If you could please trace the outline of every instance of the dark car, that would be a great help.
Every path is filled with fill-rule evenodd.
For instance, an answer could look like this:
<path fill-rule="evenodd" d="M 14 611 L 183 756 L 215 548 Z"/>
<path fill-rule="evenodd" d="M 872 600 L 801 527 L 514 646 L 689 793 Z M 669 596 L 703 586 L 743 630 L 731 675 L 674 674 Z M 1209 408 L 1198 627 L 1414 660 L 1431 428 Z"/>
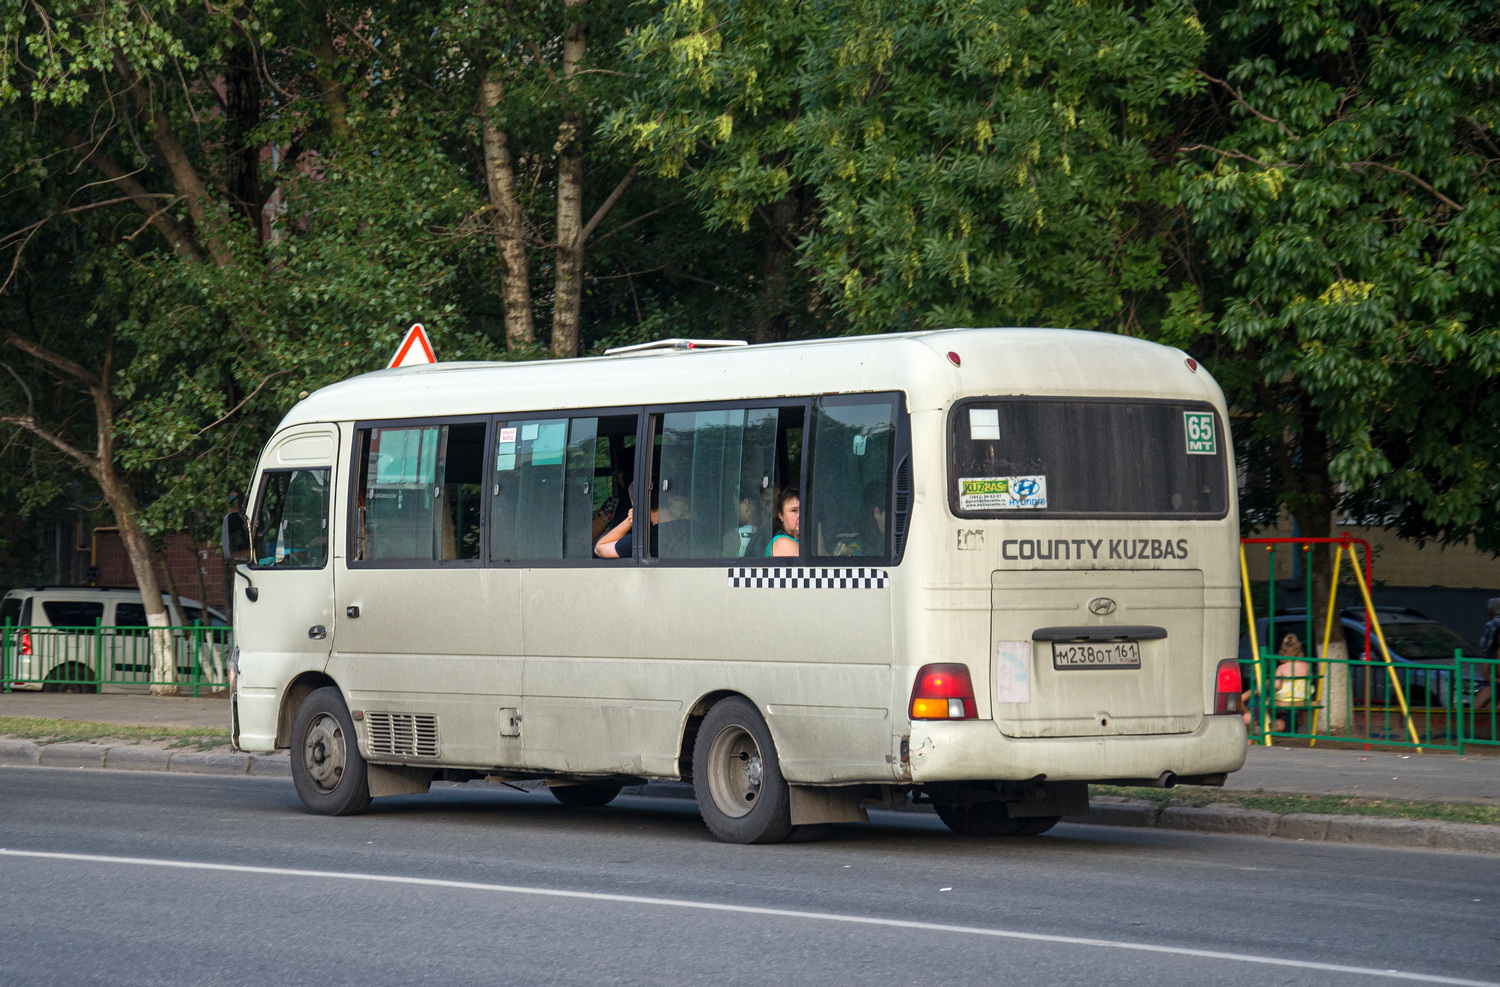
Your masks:
<path fill-rule="evenodd" d="M 1451 629 L 1410 608 L 1376 607 L 1375 612 L 1410 707 L 1449 707 L 1455 651 L 1464 659 L 1479 659 L 1479 647 Z M 1370 630 L 1368 654 L 1365 643 L 1365 610 L 1361 606 L 1341 609 L 1335 634 L 1342 633 L 1350 659 L 1369 662 L 1368 668 L 1351 664 L 1351 684 L 1354 700 L 1384 705 L 1397 703 L 1389 674 L 1384 669 L 1384 656 L 1373 626 Z M 1285 634 L 1294 634 L 1304 655 L 1313 656 L 1322 643 L 1325 617 L 1312 619 L 1312 646 L 1306 641 L 1308 622 L 1305 607 L 1276 611 L 1274 630 L 1268 617 L 1255 622 L 1259 646 L 1275 655 Z M 1484 683 L 1479 666 L 1463 667 L 1461 705 L 1468 705 Z M 1249 636 L 1245 634 L 1240 643 L 1239 656 L 1245 683 L 1255 682 Z"/>

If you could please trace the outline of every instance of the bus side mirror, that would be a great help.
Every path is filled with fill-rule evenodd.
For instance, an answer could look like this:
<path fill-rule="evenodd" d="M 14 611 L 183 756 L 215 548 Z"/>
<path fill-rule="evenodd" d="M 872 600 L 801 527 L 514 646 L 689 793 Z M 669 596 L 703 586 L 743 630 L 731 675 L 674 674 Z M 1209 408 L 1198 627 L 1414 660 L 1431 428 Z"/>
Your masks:
<path fill-rule="evenodd" d="M 224 517 L 222 527 L 222 551 L 225 562 L 232 565 L 253 563 L 253 556 L 247 520 L 243 514 L 236 512 L 231 512 Z"/>

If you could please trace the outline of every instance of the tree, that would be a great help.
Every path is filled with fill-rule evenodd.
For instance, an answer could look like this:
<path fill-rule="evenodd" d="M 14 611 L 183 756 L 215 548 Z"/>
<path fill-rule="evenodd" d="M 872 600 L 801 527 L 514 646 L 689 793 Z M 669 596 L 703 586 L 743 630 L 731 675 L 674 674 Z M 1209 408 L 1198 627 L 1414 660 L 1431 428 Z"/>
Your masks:
<path fill-rule="evenodd" d="M 666 173 L 686 167 L 714 222 L 745 224 L 751 215 L 804 188 L 817 209 L 799 244 L 803 266 L 859 331 L 970 324 L 1051 324 L 1149 332 L 1165 282 L 1164 231 L 1176 202 L 1167 100 L 1188 85 L 1204 36 L 1189 4 L 1101 5 L 941 0 L 919 3 L 866 0 L 834 7 L 788 2 L 672 3 L 630 42 L 635 56 L 656 81 L 618 126 Z"/>
<path fill-rule="evenodd" d="M 460 243 L 435 233 L 473 211 L 474 202 L 447 193 L 456 185 L 443 157 L 421 142 L 421 117 L 395 119 L 368 52 L 349 45 L 351 17 L 331 4 L 259 14 L 251 4 L 201 11 L 172 3 L 147 7 L 127 0 L 64 0 L 49 7 L 13 0 L 6 11 L 16 44 L 0 64 L 0 87 L 12 198 L 31 214 L 4 239 L 13 252 L 3 303 L 13 306 L 23 293 L 10 286 L 40 279 L 47 264 L 69 271 L 84 300 L 40 298 L 42 336 L 10 328 L 5 341 L 88 397 L 92 422 L 42 419 L 23 373 L 14 373 L 5 422 L 57 447 L 94 477 L 114 513 L 154 629 L 168 622 L 148 545 L 154 516 L 142 509 L 140 491 L 149 492 L 156 523 L 183 516 L 185 503 L 222 502 L 225 487 L 247 489 L 243 473 L 284 408 L 301 392 L 379 364 L 392 321 L 454 322 L 444 344 L 452 357 L 488 352 L 483 341 L 467 336 L 441 293 L 452 288 Z M 153 631 L 155 679 L 170 683 L 174 672 L 163 633 Z M 67 230 L 72 248 L 38 257 L 33 245 Z"/>
<path fill-rule="evenodd" d="M 1335 512 L 1350 511 L 1397 523 L 1407 536 L 1474 540 L 1479 547 L 1499 551 L 1500 397 L 1500 343 L 1494 287 L 1500 277 L 1500 207 L 1489 174 L 1500 159 L 1495 133 L 1500 46 L 1494 3 L 1286 3 L 1213 4 L 1214 41 L 1199 73 L 1201 114 L 1183 149 L 1184 195 L 1202 251 L 1191 287 L 1178 300 L 1186 337 L 1218 337 L 1233 347 L 1237 368 L 1225 375 L 1233 400 L 1256 413 L 1248 439 L 1268 452 L 1284 505 L 1308 536 L 1330 535 Z M 1314 571 L 1326 592 L 1331 563 L 1319 552 Z"/>

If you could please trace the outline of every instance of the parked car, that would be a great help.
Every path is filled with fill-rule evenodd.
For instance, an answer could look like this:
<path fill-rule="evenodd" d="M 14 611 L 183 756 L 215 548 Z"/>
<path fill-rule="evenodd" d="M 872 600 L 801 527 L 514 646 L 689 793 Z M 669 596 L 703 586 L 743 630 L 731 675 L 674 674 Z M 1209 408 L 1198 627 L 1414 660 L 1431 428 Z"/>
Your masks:
<path fill-rule="evenodd" d="M 118 691 L 145 692 L 151 680 L 150 644 L 144 601 L 138 588 L 42 586 L 10 590 L 0 601 L 0 626 L 8 625 L 0 640 L 5 650 L 3 672 L 12 689 L 69 692 Z M 229 645 L 229 622 L 222 613 L 183 596 L 180 609 L 163 593 L 173 635 L 178 678 L 225 682 L 225 653 Z M 180 629 L 196 625 L 206 628 L 198 634 Z"/>
<path fill-rule="evenodd" d="M 1449 707 L 1454 652 L 1469 660 L 1481 657 L 1478 646 L 1450 628 L 1411 608 L 1375 607 L 1375 612 L 1410 707 Z M 1369 653 L 1365 646 L 1365 612 L 1362 606 L 1341 609 L 1336 633 L 1342 633 L 1351 660 L 1369 662 L 1368 669 L 1352 664 L 1350 677 L 1353 700 L 1377 705 L 1396 705 L 1396 700 L 1379 642 L 1371 628 Z M 1285 634 L 1294 635 L 1304 655 L 1315 656 L 1322 642 L 1325 617 L 1314 616 L 1312 646 L 1307 643 L 1307 612 L 1304 607 L 1276 611 L 1274 621 L 1260 617 L 1256 625 L 1259 646 L 1275 655 Z M 1483 674 L 1476 665 L 1463 668 L 1463 686 L 1459 696 L 1462 705 L 1468 705 L 1483 685 Z M 1249 634 L 1243 635 L 1238 653 L 1244 682 L 1255 682 Z"/>

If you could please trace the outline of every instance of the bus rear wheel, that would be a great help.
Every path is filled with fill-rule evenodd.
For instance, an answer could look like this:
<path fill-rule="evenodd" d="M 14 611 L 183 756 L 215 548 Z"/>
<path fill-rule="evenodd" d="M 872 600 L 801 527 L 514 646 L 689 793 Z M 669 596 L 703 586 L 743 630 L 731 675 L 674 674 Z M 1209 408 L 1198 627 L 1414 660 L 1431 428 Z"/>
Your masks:
<path fill-rule="evenodd" d="M 1036 817 L 1030 817 L 1022 820 L 1024 825 L 1017 835 L 1033 836 L 1042 834 L 1050 830 L 1061 821 L 1062 816 L 1040 816 Z"/>
<path fill-rule="evenodd" d="M 1028 834 L 1027 826 L 1035 821 L 1030 818 L 1013 818 L 1009 816 L 1005 803 L 996 801 L 965 805 L 949 803 L 934 803 L 934 808 L 940 819 L 955 833 L 966 836 L 995 837 Z"/>
<path fill-rule="evenodd" d="M 291 770 L 295 787 L 304 806 L 314 813 L 326 815 L 349 815 L 361 813 L 371 802 L 367 765 L 359 751 L 356 736 L 348 709 L 338 689 L 328 685 L 312 692 L 299 709 L 293 724 L 291 743 Z"/>
<path fill-rule="evenodd" d="M 698 731 L 693 749 L 693 783 L 700 814 L 712 834 L 723 842 L 741 844 L 782 843 L 792 832 L 789 789 L 780 771 L 775 745 L 765 721 L 753 704 L 742 697 L 733 696 L 720 701 L 706 715 Z"/>
<path fill-rule="evenodd" d="M 602 807 L 615 799 L 623 788 L 622 784 L 607 780 L 602 780 L 578 784 L 550 787 L 549 791 L 557 801 L 566 806 L 583 808 Z"/>

